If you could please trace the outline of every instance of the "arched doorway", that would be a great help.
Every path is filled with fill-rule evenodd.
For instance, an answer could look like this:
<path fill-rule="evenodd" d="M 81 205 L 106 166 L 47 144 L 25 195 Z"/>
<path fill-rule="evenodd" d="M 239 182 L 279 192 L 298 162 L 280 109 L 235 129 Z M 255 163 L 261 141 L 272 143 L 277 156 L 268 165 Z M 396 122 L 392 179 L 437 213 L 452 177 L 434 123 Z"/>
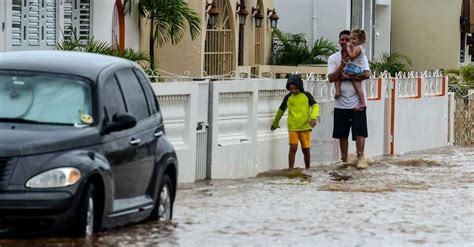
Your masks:
<path fill-rule="evenodd" d="M 220 13 L 215 25 L 207 24 L 204 58 L 204 67 L 203 69 L 207 75 L 225 75 L 235 70 L 235 47 L 234 36 L 235 38 L 234 22 L 231 7 L 228 0 L 217 0 L 216 2 L 221 14 Z"/>

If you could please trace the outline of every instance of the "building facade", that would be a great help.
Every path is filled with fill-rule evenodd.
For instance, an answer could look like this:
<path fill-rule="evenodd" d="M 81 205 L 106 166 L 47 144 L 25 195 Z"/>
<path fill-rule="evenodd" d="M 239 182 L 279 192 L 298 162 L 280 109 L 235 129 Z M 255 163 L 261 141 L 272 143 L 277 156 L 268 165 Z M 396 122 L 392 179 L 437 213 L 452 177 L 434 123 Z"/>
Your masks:
<path fill-rule="evenodd" d="M 251 66 L 267 64 L 270 56 L 271 44 L 271 29 L 268 9 L 273 9 L 273 0 L 188 0 L 190 5 L 202 19 L 201 32 L 195 40 L 192 40 L 188 31 L 183 40 L 177 45 L 166 44 L 156 50 L 156 59 L 162 75 L 188 75 L 192 77 L 215 76 L 223 76 L 230 75 L 241 70 L 251 71 Z M 141 43 L 140 48 L 144 51 L 148 50 L 149 31 L 146 21 L 142 21 Z M 218 14 L 215 23 L 210 24 L 209 13 L 213 3 L 218 10 Z M 248 14 L 244 17 L 245 23 L 238 22 L 241 16 L 237 13 L 244 7 Z M 257 25 L 255 16 L 262 16 L 261 25 Z"/>
<path fill-rule="evenodd" d="M 21 50 L 53 49 L 57 43 L 64 39 L 72 37 L 78 37 L 82 40 L 86 40 L 93 36 L 95 40 L 105 41 L 109 43 L 116 43 L 122 47 L 139 48 L 139 43 L 138 14 L 136 10 L 126 17 L 123 12 L 123 7 L 120 0 L 0 0 L 0 51 Z"/>
<path fill-rule="evenodd" d="M 465 30 L 462 33 L 460 22 L 463 18 L 461 13 L 463 0 L 397 0 L 392 2 L 392 36 L 391 41 L 392 47 L 392 51 L 408 55 L 413 61 L 413 70 L 427 70 L 449 68 L 457 68 L 460 64 L 471 61 L 471 57 L 467 51 L 467 42 L 471 35 L 470 23 L 470 18 L 466 20 Z M 466 14 L 468 15 L 470 9 L 466 8 Z M 468 0 L 464 3 L 472 2 Z"/>
<path fill-rule="evenodd" d="M 346 29 L 349 30 L 357 28 L 361 28 L 365 30 L 368 36 L 366 47 L 366 53 L 369 59 L 375 58 L 379 57 L 382 53 L 390 52 L 390 46 L 391 0 L 296 0 L 292 1 L 282 0 L 275 0 L 275 8 L 284 10 L 279 15 L 282 19 L 279 24 L 279 28 L 283 31 L 293 33 L 305 33 L 311 45 L 317 40 L 322 37 L 334 42 L 337 44 L 339 32 Z"/>

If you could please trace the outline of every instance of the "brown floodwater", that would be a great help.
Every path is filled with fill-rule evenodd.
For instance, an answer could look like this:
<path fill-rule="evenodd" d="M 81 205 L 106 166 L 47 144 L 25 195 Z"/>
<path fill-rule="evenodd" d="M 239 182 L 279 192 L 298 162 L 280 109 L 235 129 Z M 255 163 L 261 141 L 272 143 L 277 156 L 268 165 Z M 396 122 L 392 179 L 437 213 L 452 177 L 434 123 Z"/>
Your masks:
<path fill-rule="evenodd" d="M 369 168 L 360 170 L 350 166 L 342 169 L 338 164 L 314 165 L 309 172 L 313 177 L 307 178 L 299 169 L 289 175 L 287 171 L 275 171 L 262 174 L 256 178 L 236 180 L 219 180 L 205 181 L 181 186 L 176 199 L 173 220 L 169 223 L 150 222 L 122 227 L 98 233 L 88 239 L 57 238 L 0 240 L 0 247 L 7 246 L 100 246 L 104 245 L 123 246 L 224 246 L 232 245 L 259 246 L 423 246 L 474 246 L 474 146 L 451 146 L 443 148 L 392 156 L 377 157 L 371 160 Z"/>

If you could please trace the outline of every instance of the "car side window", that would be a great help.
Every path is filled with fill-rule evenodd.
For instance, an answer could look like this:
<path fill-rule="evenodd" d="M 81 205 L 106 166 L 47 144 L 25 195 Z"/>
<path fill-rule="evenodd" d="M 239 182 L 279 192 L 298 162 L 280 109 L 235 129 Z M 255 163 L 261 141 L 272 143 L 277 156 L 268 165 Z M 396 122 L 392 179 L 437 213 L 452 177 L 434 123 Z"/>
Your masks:
<path fill-rule="evenodd" d="M 148 104 L 150 107 L 151 113 L 154 114 L 158 112 L 158 106 L 156 97 L 152 88 L 148 80 L 144 74 L 140 71 L 136 69 L 134 69 L 134 71 L 137 76 L 138 77 L 143 88 L 147 97 L 148 103 Z"/>
<path fill-rule="evenodd" d="M 126 113 L 126 107 L 123 98 L 122 92 L 115 77 L 116 76 L 111 76 L 104 83 L 102 96 L 103 100 L 103 104 L 106 110 L 107 114 L 109 120 L 112 120 L 113 115 L 117 113 Z"/>
<path fill-rule="evenodd" d="M 118 81 L 123 93 L 127 107 L 129 113 L 133 114 L 138 121 L 142 120 L 146 118 L 150 115 L 148 108 L 147 100 L 142 88 L 137 78 L 134 73 L 131 69 L 125 69 L 116 72 L 116 74 Z"/>

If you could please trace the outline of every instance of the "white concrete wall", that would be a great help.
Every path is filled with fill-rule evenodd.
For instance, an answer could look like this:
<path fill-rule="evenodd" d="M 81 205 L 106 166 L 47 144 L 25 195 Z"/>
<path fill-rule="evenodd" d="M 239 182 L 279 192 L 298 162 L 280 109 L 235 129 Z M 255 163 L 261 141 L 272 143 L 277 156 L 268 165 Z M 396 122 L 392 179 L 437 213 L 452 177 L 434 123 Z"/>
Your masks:
<path fill-rule="evenodd" d="M 115 0 L 93 0 L 92 19 L 92 32 L 94 39 L 104 41 L 110 43 L 112 42 L 112 32 L 113 12 L 114 8 Z"/>
<path fill-rule="evenodd" d="M 430 79 L 422 78 L 421 97 L 413 97 L 400 95 L 403 91 L 396 85 L 400 85 L 410 78 L 398 78 L 395 83 L 396 92 L 394 120 L 395 125 L 394 140 L 394 152 L 396 154 L 445 146 L 449 144 L 448 135 L 449 128 L 448 127 L 448 95 L 435 96 L 431 89 L 435 88 L 434 93 L 441 93 L 442 77 L 435 77 Z M 436 86 L 431 86 L 434 78 Z M 447 89 L 447 79 L 445 82 L 445 89 Z"/>
<path fill-rule="evenodd" d="M 269 128 L 283 98 L 287 93 L 285 80 L 263 79 L 246 79 L 237 81 L 210 81 L 210 90 L 206 91 L 199 82 L 184 82 L 154 83 L 153 87 L 158 97 L 165 121 L 166 134 L 177 150 L 180 167 L 179 182 L 194 182 L 196 174 L 196 123 L 206 120 L 205 112 L 211 108 L 209 120 L 210 128 L 208 133 L 211 137 L 208 146 L 210 152 L 211 178 L 216 179 L 253 177 L 259 173 L 273 169 L 283 169 L 288 167 L 288 131 L 286 127 L 287 114 L 280 121 L 281 128 L 271 132 Z M 444 146 L 448 145 L 448 97 L 445 93 L 447 88 L 447 80 L 437 74 L 431 75 L 424 74 L 421 81 L 421 92 L 417 91 L 418 77 L 399 78 L 395 80 L 395 93 L 394 132 L 393 145 L 395 154 Z M 369 156 L 376 156 L 390 153 L 392 102 L 391 93 L 392 78 L 369 79 L 365 83 L 368 100 L 367 114 L 369 136 L 366 141 L 365 154 Z M 311 92 L 320 106 L 320 115 L 317 126 L 312 132 L 312 163 L 325 163 L 337 161 L 340 157 L 338 140 L 332 138 L 333 124 L 333 106 L 334 88 L 330 82 L 320 81 L 305 81 L 305 90 Z M 299 149 L 297 154 L 296 167 L 304 167 L 303 156 Z M 350 141 L 350 152 L 355 153 L 354 142 Z M 208 97 L 210 106 L 206 104 L 202 97 Z"/>
<path fill-rule="evenodd" d="M 152 86 L 154 91 L 158 98 L 164 121 L 165 126 L 166 136 L 174 146 L 178 157 L 179 169 L 178 181 L 181 183 L 195 182 L 196 164 L 196 127 L 198 108 L 198 82 L 175 82 L 173 83 L 153 83 Z"/>

